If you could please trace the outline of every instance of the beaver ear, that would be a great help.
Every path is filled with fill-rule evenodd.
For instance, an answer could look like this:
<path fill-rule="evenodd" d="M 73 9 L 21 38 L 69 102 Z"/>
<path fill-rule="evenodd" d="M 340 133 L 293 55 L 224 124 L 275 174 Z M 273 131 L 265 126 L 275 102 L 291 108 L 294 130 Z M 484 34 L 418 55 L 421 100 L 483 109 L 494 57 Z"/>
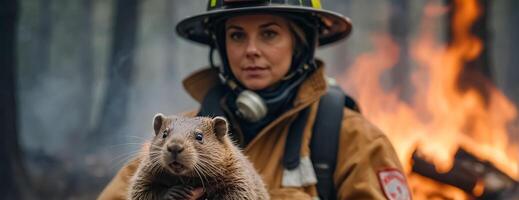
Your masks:
<path fill-rule="evenodd" d="M 154 117 L 153 123 L 154 131 L 155 131 L 155 135 L 157 135 L 159 133 L 165 118 L 165 116 L 161 113 L 157 113 Z"/>
<path fill-rule="evenodd" d="M 226 133 L 227 135 L 228 129 L 228 123 L 226 119 L 222 117 L 216 117 L 214 118 L 213 119 L 214 129 L 215 135 L 216 133 L 217 138 L 222 138 Z"/>

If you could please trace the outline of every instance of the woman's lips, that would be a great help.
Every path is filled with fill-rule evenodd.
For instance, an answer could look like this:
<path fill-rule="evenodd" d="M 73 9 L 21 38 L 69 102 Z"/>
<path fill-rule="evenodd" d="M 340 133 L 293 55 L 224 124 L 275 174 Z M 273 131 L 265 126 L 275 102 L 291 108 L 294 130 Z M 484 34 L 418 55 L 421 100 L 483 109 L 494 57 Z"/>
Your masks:
<path fill-rule="evenodd" d="M 255 66 L 252 66 L 248 67 L 242 68 L 242 72 L 243 72 L 245 76 L 250 78 L 263 76 L 264 75 L 268 72 L 268 68 L 264 67 Z"/>

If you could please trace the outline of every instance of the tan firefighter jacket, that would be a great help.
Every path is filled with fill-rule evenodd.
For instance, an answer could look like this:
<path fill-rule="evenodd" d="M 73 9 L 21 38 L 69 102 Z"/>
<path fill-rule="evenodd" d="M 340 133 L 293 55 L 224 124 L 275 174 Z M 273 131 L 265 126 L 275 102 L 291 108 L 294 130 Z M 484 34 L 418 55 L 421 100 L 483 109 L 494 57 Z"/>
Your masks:
<path fill-rule="evenodd" d="M 391 199 L 391 188 L 386 186 L 383 179 L 387 177 L 381 177 L 381 173 L 388 170 L 403 171 L 400 162 L 388 138 L 377 128 L 369 122 L 360 114 L 344 107 L 337 162 L 333 179 L 337 190 L 337 198 L 342 199 Z M 301 155 L 310 155 L 309 142 L 319 100 L 321 96 L 325 94 L 327 87 L 325 79 L 323 63 L 319 69 L 305 80 L 300 87 L 292 108 L 264 128 L 248 145 L 244 150 L 244 154 L 249 158 L 266 183 L 272 199 L 316 199 L 317 194 L 315 185 L 303 187 L 282 187 L 283 166 L 282 162 L 285 140 L 291 123 L 296 117 L 299 111 L 309 106 L 311 107 L 307 125 L 304 132 Z M 219 81 L 215 70 L 207 69 L 194 73 L 183 81 L 186 90 L 196 101 L 201 102 L 211 86 Z M 100 195 L 98 199 L 126 199 L 128 183 L 129 179 L 139 163 L 135 160 L 126 164 L 116 175 Z M 404 177 L 404 187 L 408 187 Z M 191 115 L 197 114 L 194 111 Z"/>

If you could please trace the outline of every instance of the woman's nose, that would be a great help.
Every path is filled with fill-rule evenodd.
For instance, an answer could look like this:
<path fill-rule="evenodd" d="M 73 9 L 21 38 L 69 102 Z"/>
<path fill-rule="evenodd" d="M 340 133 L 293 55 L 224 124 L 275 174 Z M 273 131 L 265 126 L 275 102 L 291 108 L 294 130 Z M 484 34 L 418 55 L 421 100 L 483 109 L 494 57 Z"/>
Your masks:
<path fill-rule="evenodd" d="M 254 58 L 259 57 L 260 53 L 255 40 L 249 40 L 247 46 L 246 50 L 246 54 L 247 58 Z"/>

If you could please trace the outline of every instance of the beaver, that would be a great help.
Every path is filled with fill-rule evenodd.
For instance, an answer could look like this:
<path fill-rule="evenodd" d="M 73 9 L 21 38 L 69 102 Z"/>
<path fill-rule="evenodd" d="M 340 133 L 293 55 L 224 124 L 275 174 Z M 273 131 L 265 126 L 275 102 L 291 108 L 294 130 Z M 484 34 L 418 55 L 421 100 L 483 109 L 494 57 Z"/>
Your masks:
<path fill-rule="evenodd" d="M 229 136 L 229 128 L 227 120 L 222 117 L 197 117 L 165 116 L 160 113 L 154 116 L 153 124 L 155 135 L 152 140 L 148 151 L 141 158 L 140 164 L 136 172 L 131 179 L 129 193 L 129 199 L 133 200 L 150 199 L 187 199 L 194 188 L 203 187 L 206 199 L 241 199 L 268 200 L 269 196 L 263 181 L 250 162 L 241 152 L 232 141 Z"/>

